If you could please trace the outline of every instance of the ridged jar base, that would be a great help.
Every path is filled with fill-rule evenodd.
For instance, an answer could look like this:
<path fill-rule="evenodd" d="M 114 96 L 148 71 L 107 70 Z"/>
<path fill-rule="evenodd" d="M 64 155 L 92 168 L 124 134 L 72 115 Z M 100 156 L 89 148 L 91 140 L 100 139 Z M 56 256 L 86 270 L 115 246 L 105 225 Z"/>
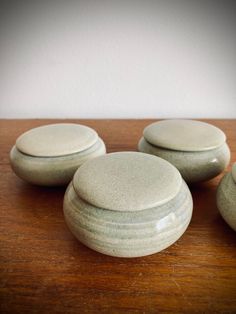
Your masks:
<path fill-rule="evenodd" d="M 65 185 L 69 183 L 72 179 L 75 172 L 83 163 L 90 159 L 97 157 L 106 153 L 106 148 L 104 142 L 99 138 L 97 142 L 89 148 L 81 152 L 73 154 L 57 157 L 37 157 L 26 155 L 21 152 L 14 146 L 11 151 L 10 154 L 11 167 L 18 177 L 26 181 L 33 184 L 45 186 L 56 186 Z"/>
<path fill-rule="evenodd" d="M 217 189 L 217 206 L 222 216 L 229 226 L 236 231 L 236 184 L 234 181 L 231 173 L 227 173 L 222 179 Z"/>
<path fill-rule="evenodd" d="M 188 183 L 192 183 L 204 181 L 214 178 L 218 175 L 226 168 L 229 163 L 230 159 L 230 151 L 228 145 L 225 143 L 221 146 L 217 148 L 205 151 L 195 152 L 180 151 L 170 150 L 162 148 L 152 145 L 148 142 L 142 137 L 139 142 L 138 147 L 138 151 L 158 156 L 168 161 L 176 167 L 180 172 L 184 180 Z"/>
<path fill-rule="evenodd" d="M 165 204 L 149 209 L 131 212 L 125 211 L 114 211 L 95 207 L 79 198 L 74 189 L 72 183 L 68 187 L 64 199 L 64 214 L 67 225 L 76 238 L 91 249 L 107 255 L 119 257 L 137 257 L 144 256 L 156 253 L 168 247 L 180 238 L 185 231 L 189 224 L 191 219 L 193 206 L 191 194 L 184 180 L 177 196 Z"/>

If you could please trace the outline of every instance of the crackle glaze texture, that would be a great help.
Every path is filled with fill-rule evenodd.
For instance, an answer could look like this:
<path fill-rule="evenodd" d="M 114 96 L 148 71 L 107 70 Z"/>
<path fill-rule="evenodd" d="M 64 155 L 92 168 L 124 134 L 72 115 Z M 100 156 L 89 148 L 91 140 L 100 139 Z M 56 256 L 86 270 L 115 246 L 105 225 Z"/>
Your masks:
<path fill-rule="evenodd" d="M 171 119 L 173 120 L 164 120 L 152 123 L 145 128 L 143 132 L 143 135 L 146 140 L 153 145 L 156 146 L 173 150 L 195 152 L 209 150 L 216 148 L 220 146 L 226 141 L 226 137 L 223 131 L 216 127 L 208 123 L 199 121 L 193 120 Z"/>
<path fill-rule="evenodd" d="M 164 120 L 150 124 L 143 131 L 143 136 L 139 142 L 138 147 L 139 151 L 155 155 L 165 159 L 177 167 L 185 181 L 188 183 L 193 183 L 208 180 L 213 178 L 222 172 L 226 167 L 230 160 L 230 151 L 226 143 L 226 137 L 223 131 L 215 126 L 201 121 L 174 119 L 172 120 Z"/>
<path fill-rule="evenodd" d="M 180 173 L 175 167 L 165 160 L 148 154 L 133 152 L 118 152 L 105 155 L 90 161 L 85 164 L 76 172 L 73 180 L 73 184 L 76 192 L 81 198 L 95 206 L 112 210 L 127 211 L 135 211 L 150 208 L 166 202 L 171 199 L 179 192 L 182 180 Z"/>
<path fill-rule="evenodd" d="M 32 129 L 22 134 L 16 141 L 15 146 L 11 149 L 10 156 L 11 167 L 18 177 L 32 184 L 47 186 L 55 186 L 68 184 L 71 180 L 75 172 L 82 164 L 88 160 L 106 153 L 106 148 L 104 143 L 95 130 L 83 125 L 70 123 L 60 123 L 56 124 L 46 125 Z"/>
<path fill-rule="evenodd" d="M 97 251 L 108 255 L 122 257 L 139 257 L 159 252 L 174 243 L 185 231 L 191 219 L 193 206 L 191 194 L 186 184 L 179 174 L 177 169 L 162 159 L 146 154 L 134 152 L 119 152 L 96 158 L 83 165 L 76 173 L 65 194 L 64 201 L 64 215 L 68 226 L 77 239 L 89 247 Z M 103 176 L 105 167 L 108 171 L 104 180 L 99 182 L 99 176 Z M 100 196 L 104 195 L 105 203 L 101 202 Z M 84 182 L 85 175 L 89 177 L 89 182 Z M 97 205 L 96 203 L 105 204 L 106 208 Z M 112 197 L 105 197 L 108 192 Z M 100 201 L 96 202 L 96 195 Z M 99 170 L 95 171 L 96 164 Z M 80 173 L 83 178 L 80 182 Z M 123 182 L 125 189 L 121 188 Z M 157 203 L 153 207 L 149 205 Z M 172 186 L 173 181 L 176 187 Z M 148 207 L 143 209 L 143 205 Z M 167 176 L 164 175 L 167 170 Z M 92 180 L 93 173 L 94 183 Z M 82 189 L 79 188 L 81 183 Z"/>
<path fill-rule="evenodd" d="M 53 124 L 45 125 L 31 129 L 21 135 L 16 141 L 16 146 L 18 150 L 27 155 L 38 157 L 58 157 L 80 152 L 85 150 L 89 148 L 96 143 L 98 139 L 98 135 L 96 131 L 89 127 L 83 125 L 72 123 L 59 123 L 57 124 Z"/>
<path fill-rule="evenodd" d="M 185 231 L 191 219 L 192 213 L 192 198 L 189 190 L 184 181 L 182 181 L 182 185 L 178 194 L 170 201 L 165 204 L 152 208 L 136 212 L 114 211 L 96 207 L 82 200 L 75 192 L 72 184 L 70 184 L 66 192 L 64 200 L 64 214 L 68 227 L 78 240 L 87 246 L 101 253 L 113 256 L 122 257 L 138 257 L 156 253 L 166 248 L 178 240 Z"/>
<path fill-rule="evenodd" d="M 228 224 L 232 228 L 236 231 L 236 181 L 232 173 L 228 173 L 224 175 L 224 176 L 220 182 L 220 183 L 217 190 L 217 206 L 221 214 L 224 219 Z"/>
<path fill-rule="evenodd" d="M 22 153 L 14 146 L 11 151 L 10 154 L 11 167 L 18 177 L 30 183 L 38 185 L 49 186 L 65 185 L 69 183 L 77 169 L 85 162 L 90 159 L 105 154 L 106 150 L 104 142 L 99 138 L 97 142 L 93 146 L 88 149 L 78 153 L 65 156 L 55 157 L 33 157 Z"/>
<path fill-rule="evenodd" d="M 228 145 L 224 142 L 220 147 L 213 149 L 204 151 L 194 152 L 172 150 L 159 147 L 153 145 L 149 143 L 142 137 L 139 142 L 138 147 L 139 152 L 143 152 L 158 156 L 168 161 L 176 167 L 180 172 L 184 180 L 188 183 L 193 183 L 208 180 L 213 178 L 220 174 L 226 167 L 229 163 L 230 159 L 230 151 Z"/>

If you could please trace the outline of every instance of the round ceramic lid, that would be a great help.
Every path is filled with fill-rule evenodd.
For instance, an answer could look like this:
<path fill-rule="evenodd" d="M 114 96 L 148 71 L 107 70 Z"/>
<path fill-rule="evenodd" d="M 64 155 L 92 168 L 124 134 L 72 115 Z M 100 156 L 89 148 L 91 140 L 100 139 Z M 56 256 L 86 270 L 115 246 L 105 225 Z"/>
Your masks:
<path fill-rule="evenodd" d="M 16 144 L 17 149 L 24 153 L 28 155 L 40 157 L 51 157 L 62 156 L 79 152 L 84 150 L 92 146 L 97 140 L 98 136 L 96 132 L 92 129 L 86 126 L 77 124 L 69 123 L 61 123 L 59 124 L 54 124 L 42 126 L 32 129 L 24 133 L 17 139 Z"/>
<path fill-rule="evenodd" d="M 233 165 L 232 170 L 232 176 L 235 183 L 236 183 L 236 161 Z"/>
<path fill-rule="evenodd" d="M 182 178 L 178 170 L 168 162 L 158 157 L 147 154 L 135 152 L 118 152 L 105 155 L 94 159 L 87 162 L 80 167 L 75 174 L 73 181 L 73 185 L 76 192 L 82 199 L 95 206 L 101 208 L 120 211 L 136 211 L 154 207 L 162 204 L 173 198 L 179 192 L 182 182 Z"/>
<path fill-rule="evenodd" d="M 207 123 L 198 121 L 188 120 L 165 120 L 157 122 L 150 125 L 145 128 L 143 134 L 145 139 L 150 143 L 157 146 L 173 150 L 188 151 L 203 151 L 213 149 L 218 147 L 226 141 L 226 137 L 223 131 L 216 127 Z"/>

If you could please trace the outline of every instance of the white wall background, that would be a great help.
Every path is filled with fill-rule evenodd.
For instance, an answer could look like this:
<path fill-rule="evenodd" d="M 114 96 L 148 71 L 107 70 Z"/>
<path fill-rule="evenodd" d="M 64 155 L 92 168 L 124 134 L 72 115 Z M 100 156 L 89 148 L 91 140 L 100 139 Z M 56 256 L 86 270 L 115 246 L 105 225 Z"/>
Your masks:
<path fill-rule="evenodd" d="M 0 29 L 0 118 L 38 118 L 43 117 L 72 118 L 139 118 L 194 117 L 231 118 L 236 117 L 236 13 L 234 1 L 121 1 L 83 1 L 28 1 L 8 2 L 1 6 Z"/>

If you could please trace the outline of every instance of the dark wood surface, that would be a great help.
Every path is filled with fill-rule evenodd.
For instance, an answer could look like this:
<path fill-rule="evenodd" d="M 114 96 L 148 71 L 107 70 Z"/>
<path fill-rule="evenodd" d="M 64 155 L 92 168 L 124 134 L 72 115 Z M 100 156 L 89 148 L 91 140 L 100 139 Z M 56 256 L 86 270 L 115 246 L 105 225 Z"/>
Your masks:
<path fill-rule="evenodd" d="M 159 253 L 148 257 L 129 259 L 115 258 L 96 253 L 78 242 L 69 231 L 63 219 L 62 204 L 65 188 L 46 188 L 29 185 L 15 176 L 9 165 L 9 152 L 17 137 L 30 128 L 60 120 L 0 120 L 0 127 L 0 246 L 0 285 L 1 313 L 162 313 L 236 313 L 236 234 L 222 219 L 216 208 L 215 195 L 217 185 L 222 175 L 206 183 L 199 184 L 191 187 L 194 203 L 194 210 L 192 220 L 185 234 L 174 245 Z M 127 150 L 135 150 L 143 129 L 152 120 L 69 120 L 83 123 L 96 129 L 105 142 L 109 152 Z M 225 131 L 231 151 L 231 163 L 236 160 L 236 120 L 207 120 Z"/>

